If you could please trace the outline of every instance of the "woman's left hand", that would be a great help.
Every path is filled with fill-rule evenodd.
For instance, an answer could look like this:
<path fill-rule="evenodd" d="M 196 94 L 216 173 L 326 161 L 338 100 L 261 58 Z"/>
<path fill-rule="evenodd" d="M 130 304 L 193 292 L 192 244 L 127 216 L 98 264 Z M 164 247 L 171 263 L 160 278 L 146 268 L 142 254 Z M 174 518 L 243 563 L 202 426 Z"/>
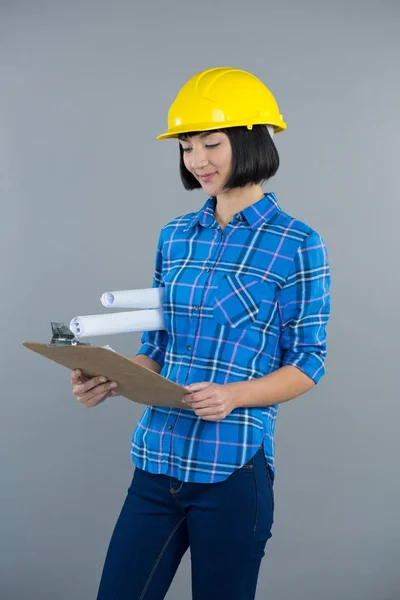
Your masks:
<path fill-rule="evenodd" d="M 234 408 L 236 408 L 232 384 L 223 385 L 209 382 L 202 382 L 189 385 L 184 387 L 191 392 L 184 395 L 182 401 L 192 408 L 197 416 L 209 421 L 218 421 L 222 420 L 231 413 Z"/>

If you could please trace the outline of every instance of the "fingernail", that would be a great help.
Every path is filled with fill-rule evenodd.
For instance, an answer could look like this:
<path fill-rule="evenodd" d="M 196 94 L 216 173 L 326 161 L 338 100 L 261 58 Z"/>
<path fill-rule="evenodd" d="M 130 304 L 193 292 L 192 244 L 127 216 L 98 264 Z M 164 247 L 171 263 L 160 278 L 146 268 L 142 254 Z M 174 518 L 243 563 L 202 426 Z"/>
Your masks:
<path fill-rule="evenodd" d="M 110 385 L 111 388 L 113 388 L 117 387 L 118 384 L 116 382 L 112 382 Z"/>
<path fill-rule="evenodd" d="M 106 382 L 106 378 L 105 377 L 101 377 L 99 381 L 102 383 L 105 383 Z"/>

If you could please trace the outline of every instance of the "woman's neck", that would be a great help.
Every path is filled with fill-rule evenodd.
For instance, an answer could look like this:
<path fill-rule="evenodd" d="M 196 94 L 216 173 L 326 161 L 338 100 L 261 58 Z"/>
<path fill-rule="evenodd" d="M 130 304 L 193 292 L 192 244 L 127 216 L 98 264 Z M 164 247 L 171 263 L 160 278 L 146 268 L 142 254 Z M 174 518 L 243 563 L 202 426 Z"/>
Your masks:
<path fill-rule="evenodd" d="M 250 206 L 264 197 L 264 191 L 260 185 L 251 185 L 243 188 L 235 188 L 218 195 L 214 213 L 214 217 L 221 226 L 223 228 L 231 221 L 234 214 L 243 210 L 247 207 Z"/>

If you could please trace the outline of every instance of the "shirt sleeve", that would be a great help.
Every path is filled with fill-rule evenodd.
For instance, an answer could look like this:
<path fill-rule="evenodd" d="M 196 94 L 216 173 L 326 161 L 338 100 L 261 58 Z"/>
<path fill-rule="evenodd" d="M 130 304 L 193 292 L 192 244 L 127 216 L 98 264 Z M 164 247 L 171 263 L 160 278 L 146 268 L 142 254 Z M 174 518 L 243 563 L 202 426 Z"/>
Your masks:
<path fill-rule="evenodd" d="M 163 330 L 162 330 L 144 332 L 141 338 L 142 345 L 137 354 L 138 355 L 143 354 L 155 361 L 163 367 L 166 349 L 168 342 L 168 332 Z M 163 230 L 161 230 L 158 241 L 156 252 L 155 262 L 152 287 L 163 287 L 164 283 L 162 277 L 162 262 Z"/>
<path fill-rule="evenodd" d="M 320 235 L 316 232 L 311 232 L 299 248 L 295 257 L 292 269 L 281 292 L 278 304 L 281 318 L 281 332 L 280 343 L 283 350 L 283 366 L 290 365 L 297 367 L 317 383 L 325 373 L 326 343 L 326 328 L 330 314 L 330 272 L 326 245 Z"/>

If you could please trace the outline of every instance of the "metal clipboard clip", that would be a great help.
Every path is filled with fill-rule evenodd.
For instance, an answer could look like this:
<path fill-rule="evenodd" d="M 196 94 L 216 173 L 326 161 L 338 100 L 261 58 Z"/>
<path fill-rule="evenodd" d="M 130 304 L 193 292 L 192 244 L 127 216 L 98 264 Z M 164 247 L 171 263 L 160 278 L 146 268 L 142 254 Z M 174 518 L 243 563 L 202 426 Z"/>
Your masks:
<path fill-rule="evenodd" d="M 52 337 L 50 345 L 55 346 L 89 346 L 92 344 L 87 344 L 83 343 L 78 340 L 70 329 L 63 323 L 51 322 L 52 332 Z"/>

